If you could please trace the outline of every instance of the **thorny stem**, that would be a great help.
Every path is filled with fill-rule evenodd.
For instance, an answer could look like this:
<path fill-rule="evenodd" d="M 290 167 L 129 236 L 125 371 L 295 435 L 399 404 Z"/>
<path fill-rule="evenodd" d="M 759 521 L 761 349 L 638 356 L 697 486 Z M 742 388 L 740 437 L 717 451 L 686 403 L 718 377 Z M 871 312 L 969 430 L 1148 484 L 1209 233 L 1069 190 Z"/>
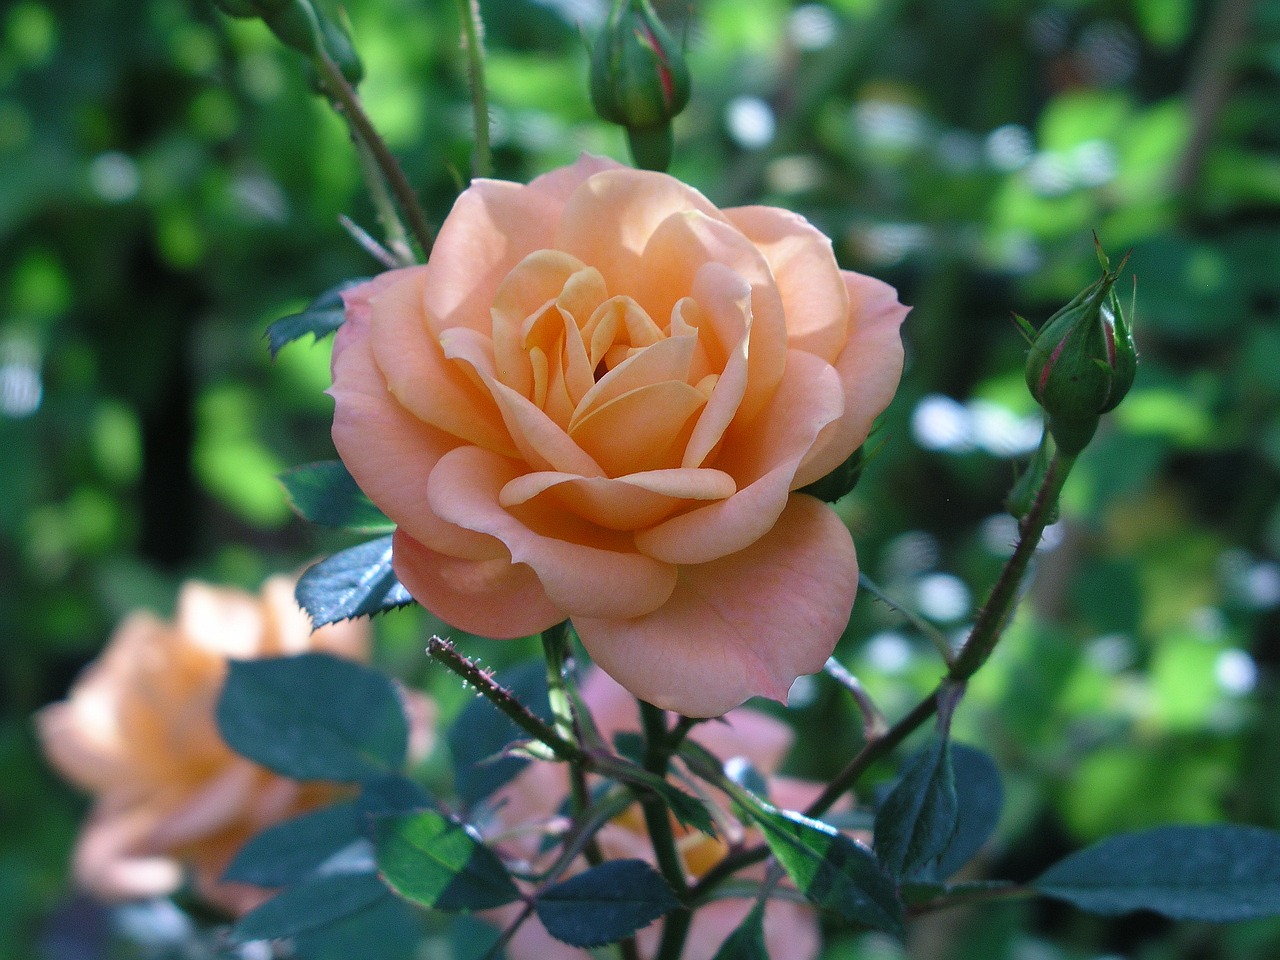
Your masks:
<path fill-rule="evenodd" d="M 1019 540 L 1012 555 L 1006 562 L 967 639 L 957 654 L 948 674 L 930 694 L 878 737 L 869 737 L 865 745 L 804 812 L 806 816 L 820 817 L 877 761 L 887 755 L 939 710 L 940 704 L 952 708 L 963 684 L 986 662 L 998 642 L 1015 604 L 1026 570 L 1052 514 L 1075 458 L 1058 454 L 1051 462 L 1030 509 L 1019 525 Z M 729 855 L 704 875 L 689 891 L 687 901 L 695 904 L 705 900 L 713 889 L 737 871 L 768 858 L 768 848 L 762 844 Z"/>
<path fill-rule="evenodd" d="M 398 215 L 385 177 L 372 150 L 361 136 L 353 137 L 360 168 L 379 222 L 383 230 L 387 246 L 397 262 L 395 266 L 407 266 L 415 263 L 415 257 L 403 224 Z"/>
<path fill-rule="evenodd" d="M 859 573 L 859 587 L 872 594 L 875 598 L 906 618 L 911 625 L 929 639 L 949 667 L 954 656 L 949 642 L 939 629 L 918 614 L 884 593 L 876 583 L 864 574 Z"/>
<path fill-rule="evenodd" d="M 462 42 L 468 58 L 468 73 L 472 102 L 474 135 L 475 141 L 472 159 L 472 177 L 488 177 L 492 172 L 492 165 L 483 42 L 483 22 L 478 0 L 456 0 L 462 26 Z"/>
<path fill-rule="evenodd" d="M 434 234 L 414 192 L 398 162 L 374 127 L 354 90 L 329 55 L 321 48 L 314 62 L 324 85 L 349 125 L 358 142 L 363 143 L 372 154 L 378 169 L 393 193 L 425 258 L 429 256 L 434 240 Z"/>
<path fill-rule="evenodd" d="M 858 679 L 832 656 L 824 664 L 823 671 L 848 691 L 856 703 L 863 720 L 865 737 L 868 741 L 876 739 L 888 731 L 888 723 L 886 718 Z"/>
<path fill-rule="evenodd" d="M 665 803 L 654 793 L 647 791 L 641 798 L 642 810 L 661 874 L 680 896 L 687 888 L 683 865 L 677 849 L 669 815 Z M 639 702 L 645 741 L 643 767 L 656 776 L 665 779 L 670 759 L 669 736 L 665 711 L 644 701 Z M 668 935 L 664 927 L 664 942 Z M 673 923 L 669 916 L 667 924 Z"/>
<path fill-rule="evenodd" d="M 573 698 L 569 686 L 572 681 L 573 665 L 569 635 L 569 622 L 566 620 L 544 631 L 541 638 L 547 666 L 548 695 L 556 732 L 561 738 L 581 745 L 580 725 L 574 711 Z M 568 758 L 572 811 L 576 819 L 590 806 L 590 797 L 585 775 L 589 759 L 579 746 L 577 756 Z M 603 861 L 603 856 L 593 835 L 587 842 L 584 853 L 589 863 L 596 866 Z"/>
<path fill-rule="evenodd" d="M 470 684 L 504 714 L 538 741 L 546 745 L 560 760 L 585 759 L 585 754 L 575 743 L 563 737 L 518 701 L 510 692 L 495 681 L 489 672 L 458 652 L 451 641 L 433 635 L 428 642 L 427 649 L 428 654 Z"/>

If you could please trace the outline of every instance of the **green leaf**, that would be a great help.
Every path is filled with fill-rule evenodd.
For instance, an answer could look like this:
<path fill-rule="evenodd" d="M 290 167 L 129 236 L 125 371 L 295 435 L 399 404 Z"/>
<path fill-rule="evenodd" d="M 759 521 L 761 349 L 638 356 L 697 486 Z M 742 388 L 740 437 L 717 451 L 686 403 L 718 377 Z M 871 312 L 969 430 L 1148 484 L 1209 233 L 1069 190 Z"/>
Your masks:
<path fill-rule="evenodd" d="M 434 811 L 424 811 L 414 814 L 381 818 L 375 825 L 375 846 L 378 867 L 385 881 L 403 897 L 421 905 L 441 910 L 482 910 L 511 902 L 519 897 L 519 892 L 502 864 L 492 852 L 471 836 L 463 825 Z"/>
<path fill-rule="evenodd" d="M 999 771 L 994 762 L 986 753 L 969 745 L 952 742 L 951 757 L 954 774 L 958 811 L 955 833 L 937 865 L 936 875 L 945 878 L 957 872 L 979 851 L 995 831 L 1003 808 L 1004 793 Z"/>
<path fill-rule="evenodd" d="M 385 536 L 339 552 L 310 567 L 300 578 L 295 593 L 299 605 L 307 612 L 316 628 L 342 620 L 379 613 L 412 603 L 413 598 L 397 579 L 392 568 L 391 536 Z"/>
<path fill-rule="evenodd" d="M 388 533 L 394 530 L 394 524 L 374 505 L 357 485 L 340 459 L 297 466 L 279 476 L 292 507 L 302 518 L 319 525 L 369 533 Z"/>
<path fill-rule="evenodd" d="M 511 743 L 528 736 L 485 697 L 473 699 L 463 710 L 448 730 L 447 741 L 454 768 L 456 793 L 468 807 L 488 796 L 515 776 L 529 761 L 501 754 Z M 547 671 L 544 663 L 539 660 L 499 672 L 493 679 L 509 691 L 536 715 L 549 722 L 551 715 L 547 691 Z"/>
<path fill-rule="evenodd" d="M 901 879 L 936 861 L 947 847 L 956 829 L 958 808 L 948 737 L 936 735 L 928 746 L 911 757 L 904 766 L 900 778 L 878 809 L 874 829 L 874 849 L 883 868 L 895 879 Z"/>
<path fill-rule="evenodd" d="M 375 818 L 391 815 L 399 815 L 419 812 L 423 810 L 437 809 L 437 805 L 428 791 L 417 782 L 401 774 L 392 774 L 365 781 L 355 805 L 356 816 L 360 823 L 364 824 Z"/>
<path fill-rule="evenodd" d="M 279 887 L 301 880 L 345 848 L 362 841 L 354 805 L 343 803 L 299 816 L 259 833 L 242 846 L 222 877 L 224 881 L 252 884 L 265 887 Z"/>
<path fill-rule="evenodd" d="M 763 929 L 763 902 L 757 901 L 739 926 L 722 944 L 714 956 L 712 960 L 770 960 Z"/>
<path fill-rule="evenodd" d="M 892 884 L 882 871 L 872 853 L 826 824 L 789 811 L 781 811 L 744 792 L 737 799 L 742 802 L 750 798 L 749 804 L 743 802 L 744 810 L 761 829 L 771 851 L 800 891 L 813 902 L 836 913 L 849 922 L 865 925 L 901 937 L 903 933 L 903 909 Z"/>
<path fill-rule="evenodd" d="M 271 324 L 265 332 L 273 359 L 283 346 L 308 334 L 312 334 L 317 342 L 336 331 L 346 319 L 341 294 L 345 291 L 366 282 L 368 278 L 356 278 L 342 283 L 324 292 L 301 311 L 284 317 Z"/>
<path fill-rule="evenodd" d="M 244 916 L 234 927 L 234 937 L 242 941 L 288 937 L 329 924 L 367 908 L 390 894 L 374 873 L 342 874 L 311 878 L 289 888 Z"/>
<path fill-rule="evenodd" d="M 1247 826 L 1217 825 L 1213 826 L 1172 826 L 1113 836 L 1067 857 L 1032 882 L 1031 887 L 1044 895 L 1065 900 L 1088 912 L 1110 915 L 1148 909 L 1176 920 L 1225 922 L 1280 915 L 1280 832 Z"/>
<path fill-rule="evenodd" d="M 653 867 L 641 860 L 624 859 L 609 861 L 544 890 L 535 900 L 535 910 L 539 919 L 550 934 L 563 942 L 580 947 L 593 947 L 616 942 L 680 906 L 669 885 Z"/>
<path fill-rule="evenodd" d="M 662 800 L 681 824 L 712 836 L 718 836 L 715 823 L 704 803 L 692 795 L 676 787 L 659 776 L 631 762 L 624 762 L 608 766 L 608 773 L 615 779 L 655 794 Z"/>
<path fill-rule="evenodd" d="M 389 894 L 370 905 L 329 924 L 302 932 L 294 938 L 293 955 L 302 960 L 411 960 L 417 955 L 422 929 L 414 908 Z"/>
<path fill-rule="evenodd" d="M 293 779 L 357 782 L 401 767 L 407 748 L 407 725 L 400 697 L 391 680 L 377 671 L 325 653 L 307 653 L 292 657 L 232 662 L 217 707 L 217 721 L 222 738 L 238 753 Z"/>

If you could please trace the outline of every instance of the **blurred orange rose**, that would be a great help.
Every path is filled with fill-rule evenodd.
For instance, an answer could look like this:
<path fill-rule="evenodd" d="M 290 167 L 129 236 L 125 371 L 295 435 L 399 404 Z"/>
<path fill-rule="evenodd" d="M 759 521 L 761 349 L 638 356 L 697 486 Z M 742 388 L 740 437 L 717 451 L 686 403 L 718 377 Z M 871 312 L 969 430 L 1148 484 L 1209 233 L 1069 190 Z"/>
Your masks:
<path fill-rule="evenodd" d="M 820 794 L 821 785 L 774 775 L 792 744 L 793 734 L 783 722 L 744 707 L 727 713 L 723 721 L 696 726 L 689 737 L 723 759 L 745 758 L 769 781 L 771 800 L 786 809 L 802 809 Z M 501 845 L 505 854 L 535 862 L 545 858 L 541 848 L 544 827 L 558 818 L 569 788 L 564 764 L 533 762 L 492 798 L 495 820 L 485 832 L 506 837 Z M 770 956 L 795 960 L 814 960 L 821 947 L 819 924 L 815 910 L 806 904 L 775 898 L 766 903 L 763 926 Z M 754 899 L 724 899 L 711 902 L 695 912 L 682 957 L 686 960 L 709 960 L 750 911 Z M 603 673 L 593 669 L 582 685 L 582 694 L 604 738 L 611 742 L 616 733 L 641 729 L 635 698 Z M 743 841 L 745 831 L 727 812 L 718 819 L 725 835 L 721 840 L 677 826 L 677 843 L 689 879 L 698 879 L 727 853 L 726 840 Z M 597 837 L 606 859 L 639 858 L 654 863 L 654 856 L 638 804 L 601 830 Z M 534 916 L 523 924 L 506 949 L 509 960 L 587 960 L 592 954 L 554 939 Z M 661 937 L 662 921 L 657 921 L 636 933 L 641 956 L 654 957 Z M 520 904 L 485 913 L 490 921 L 503 927 L 521 912 Z M 761 880 L 765 870 L 760 866 L 748 875 Z"/>
<path fill-rule="evenodd" d="M 334 347 L 335 445 L 359 485 L 399 526 L 394 542 L 394 567 L 409 592 L 454 627 L 493 637 L 525 636 L 570 617 L 594 661 L 639 698 L 693 716 L 719 715 L 757 693 L 783 699 L 796 675 L 819 670 L 846 626 L 857 583 L 856 555 L 847 528 L 826 504 L 795 492 L 840 465 L 861 443 L 895 391 L 904 359 L 898 329 L 907 311 L 885 283 L 838 269 L 829 240 L 797 214 L 765 206 L 719 210 L 695 190 L 670 177 L 587 156 L 526 185 L 478 179 L 457 199 L 426 265 L 383 274 L 346 294 L 347 316 Z"/>
<path fill-rule="evenodd" d="M 259 888 L 219 882 L 220 875 L 243 843 L 259 830 L 334 799 L 336 786 L 291 781 L 236 755 L 222 742 L 216 728 L 215 709 L 229 658 L 271 657 L 321 650 L 359 661 L 368 659 L 369 627 L 365 621 L 346 622 L 315 631 L 293 599 L 293 580 L 278 576 L 267 581 L 260 597 L 192 582 L 182 588 L 175 620 L 170 624 L 145 611 L 131 614 L 117 628 L 100 657 L 86 669 L 64 701 L 47 706 L 35 718 L 46 757 L 65 778 L 95 795 L 95 803 L 76 844 L 73 867 L 77 883 L 102 899 L 117 900 L 166 895 L 181 886 L 184 868 L 191 868 L 200 895 L 234 914 L 249 910 L 267 895 Z"/>

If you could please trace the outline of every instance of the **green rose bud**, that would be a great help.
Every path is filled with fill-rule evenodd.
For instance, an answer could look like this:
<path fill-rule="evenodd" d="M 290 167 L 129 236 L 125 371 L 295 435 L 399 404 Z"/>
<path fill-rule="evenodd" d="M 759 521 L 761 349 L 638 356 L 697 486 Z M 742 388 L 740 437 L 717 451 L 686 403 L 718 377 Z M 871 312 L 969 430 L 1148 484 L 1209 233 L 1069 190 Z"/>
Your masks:
<path fill-rule="evenodd" d="M 1033 340 L 1025 368 L 1026 382 L 1036 400 L 1045 410 L 1048 428 L 1061 453 L 1074 457 L 1091 439 L 1101 415 L 1113 409 L 1129 391 L 1136 373 L 1137 356 L 1130 324 L 1113 289 L 1120 271 L 1112 272 L 1103 257 L 1104 275 L 1051 317 Z"/>
<path fill-rule="evenodd" d="M 593 106 L 601 117 L 627 128 L 633 154 L 638 165 L 652 169 L 665 170 L 670 158 L 671 140 L 670 122 L 687 104 L 690 94 L 690 78 L 683 56 L 646 0 L 617 0 L 592 53 L 590 87 Z"/>

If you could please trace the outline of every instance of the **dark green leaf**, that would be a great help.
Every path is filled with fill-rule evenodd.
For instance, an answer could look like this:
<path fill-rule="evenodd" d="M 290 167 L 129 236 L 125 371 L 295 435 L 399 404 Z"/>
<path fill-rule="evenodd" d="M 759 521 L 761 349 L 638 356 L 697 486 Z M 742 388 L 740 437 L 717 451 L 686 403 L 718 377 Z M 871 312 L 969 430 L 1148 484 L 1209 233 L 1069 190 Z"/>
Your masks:
<path fill-rule="evenodd" d="M 356 815 L 361 825 L 365 824 L 372 818 L 413 813 L 437 808 L 433 799 L 426 789 L 415 781 L 401 774 L 393 774 L 364 781 L 360 794 L 355 805 Z"/>
<path fill-rule="evenodd" d="M 358 486 L 340 459 L 302 465 L 287 471 L 280 476 L 291 505 L 300 516 L 315 524 L 368 533 L 390 533 L 395 526 L 368 498 Z"/>
<path fill-rule="evenodd" d="M 770 960 L 763 929 L 763 904 L 757 901 L 739 926 L 722 944 L 714 956 L 712 960 Z"/>
<path fill-rule="evenodd" d="M 591 947 L 617 942 L 678 907 L 679 902 L 666 882 L 654 868 L 640 860 L 624 859 L 609 861 L 544 890 L 534 903 L 537 916 L 551 935 L 574 946 Z"/>
<path fill-rule="evenodd" d="M 945 878 L 957 872 L 979 851 L 995 831 L 1003 808 L 1004 794 L 999 771 L 994 762 L 986 753 L 969 745 L 952 742 L 951 755 L 958 805 L 958 813 L 956 829 L 949 845 L 939 861 L 936 872 L 939 877 Z"/>
<path fill-rule="evenodd" d="M 698 830 L 710 836 L 717 836 L 717 830 L 713 819 L 702 801 L 678 788 L 657 775 L 633 763 L 621 763 L 610 767 L 608 772 L 613 778 L 640 788 L 657 795 L 667 806 L 682 825 Z"/>
<path fill-rule="evenodd" d="M 289 888 L 244 916 L 234 927 L 234 936 L 242 941 L 288 937 L 329 924 L 369 907 L 388 895 L 387 889 L 374 873 L 341 874 L 311 878 Z"/>
<path fill-rule="evenodd" d="M 296 588 L 296 597 L 300 606 L 309 614 L 316 628 L 346 619 L 375 614 L 411 603 L 413 599 L 397 579 L 392 568 L 391 536 L 385 536 L 339 552 L 316 564 L 303 573 Z"/>
<path fill-rule="evenodd" d="M 223 876 L 224 881 L 252 884 L 267 887 L 278 887 L 301 880 L 340 851 L 362 840 L 354 805 L 343 803 L 302 815 L 259 833 L 242 846 Z"/>
<path fill-rule="evenodd" d="M 847 921 L 872 927 L 901 937 L 903 932 L 903 909 L 893 887 L 870 851 L 841 834 L 827 824 L 787 811 L 781 811 L 756 799 L 744 810 L 759 826 L 771 851 L 800 891 L 813 902 L 838 914 Z"/>
<path fill-rule="evenodd" d="M 266 333 L 273 359 L 283 346 L 308 334 L 312 334 L 317 341 L 333 333 L 344 322 L 345 313 L 341 295 L 344 291 L 366 282 L 367 278 L 356 278 L 342 283 L 324 292 L 301 311 L 281 318 L 270 325 Z"/>
<path fill-rule="evenodd" d="M 407 726 L 401 700 L 390 678 L 374 670 L 325 653 L 308 653 L 292 657 L 232 662 L 216 709 L 221 737 L 237 752 L 286 776 L 301 780 L 329 780 L 355 782 L 401 767 L 407 747 Z"/>
<path fill-rule="evenodd" d="M 469 834 L 464 826 L 434 811 L 423 811 L 415 814 L 384 817 L 377 822 L 374 829 L 378 868 L 389 885 L 404 897 L 422 905 L 442 910 L 480 910 L 502 905 L 518 898 L 519 892 L 498 858 Z"/>
<path fill-rule="evenodd" d="M 884 869 L 895 879 L 900 879 L 932 863 L 943 853 L 956 830 L 958 807 L 948 739 L 944 736 L 935 736 L 926 748 L 912 756 L 904 765 L 901 777 L 877 810 L 874 831 L 875 852 Z"/>
<path fill-rule="evenodd" d="M 1280 832 L 1247 826 L 1221 825 L 1217 826 L 1172 826 L 1113 836 L 1072 855 L 1050 868 L 1030 885 L 1040 893 L 1069 902 L 1088 912 L 1111 915 L 1147 909 L 1174 919 L 1222 922 L 1280 915 Z"/>
<path fill-rule="evenodd" d="M 500 755 L 508 745 L 527 736 L 486 698 L 478 697 L 467 705 L 449 729 L 447 740 L 454 767 L 456 792 L 468 807 L 473 805 L 513 778 L 529 761 L 520 758 Z M 551 716 L 547 690 L 546 665 L 539 660 L 496 673 L 494 680 L 514 694 L 516 698 L 538 716 L 549 721 Z"/>
<path fill-rule="evenodd" d="M 414 908 L 389 894 L 368 906 L 327 925 L 302 932 L 294 938 L 293 954 L 301 960 L 411 960 L 417 955 L 422 930 Z"/>

